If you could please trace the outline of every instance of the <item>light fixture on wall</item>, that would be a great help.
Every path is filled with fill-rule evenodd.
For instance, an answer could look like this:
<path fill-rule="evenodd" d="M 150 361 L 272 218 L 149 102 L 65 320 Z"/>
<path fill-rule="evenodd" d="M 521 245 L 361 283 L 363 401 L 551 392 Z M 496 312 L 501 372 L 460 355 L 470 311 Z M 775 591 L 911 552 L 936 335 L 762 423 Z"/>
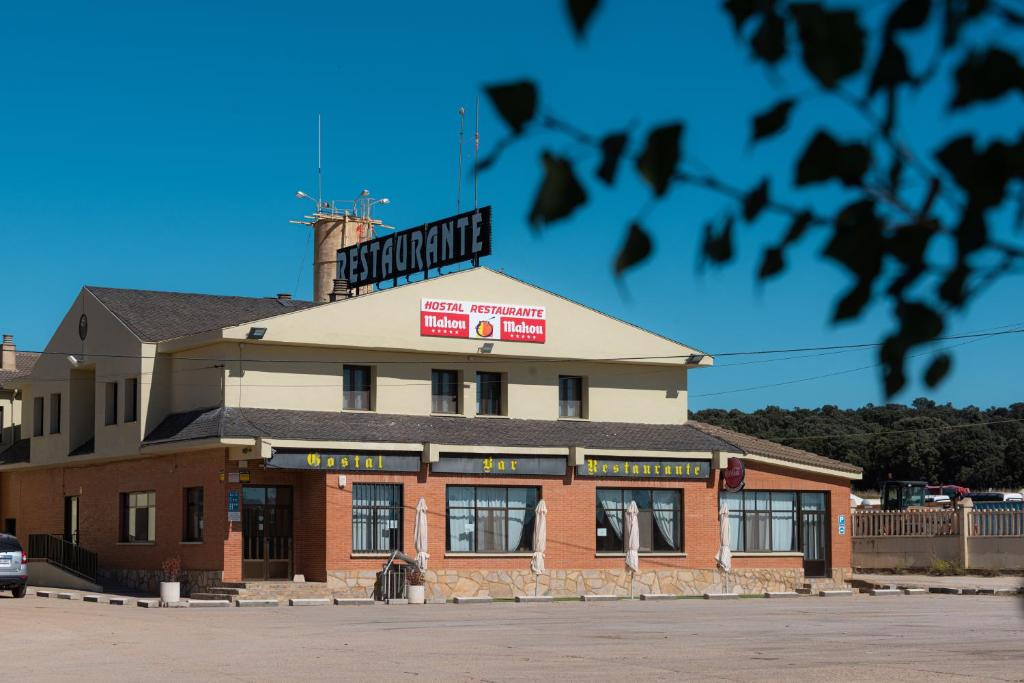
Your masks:
<path fill-rule="evenodd" d="M 70 365 L 75 368 L 79 367 L 82 363 L 82 360 L 74 355 L 67 355 L 67 359 Z"/>
<path fill-rule="evenodd" d="M 247 335 L 248 339 L 258 340 L 262 340 L 267 332 L 267 328 L 259 327 L 251 327 Z"/>
<path fill-rule="evenodd" d="M 687 357 L 686 363 L 688 364 L 699 365 L 703 360 L 706 356 L 703 354 L 692 354 Z"/>
<path fill-rule="evenodd" d="M 482 345 L 478 349 L 480 353 L 485 354 L 489 354 L 493 351 L 494 343 L 492 342 L 487 342 Z"/>

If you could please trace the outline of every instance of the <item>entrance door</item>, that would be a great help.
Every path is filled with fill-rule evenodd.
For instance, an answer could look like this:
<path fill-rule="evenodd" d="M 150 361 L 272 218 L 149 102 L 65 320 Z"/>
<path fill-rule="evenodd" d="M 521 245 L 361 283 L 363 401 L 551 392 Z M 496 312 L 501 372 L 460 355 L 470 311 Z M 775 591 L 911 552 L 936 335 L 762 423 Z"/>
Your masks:
<path fill-rule="evenodd" d="M 64 510 L 64 540 L 77 545 L 79 541 L 79 496 L 66 496 Z"/>
<path fill-rule="evenodd" d="M 242 575 L 244 580 L 259 580 L 290 579 L 292 575 L 292 487 L 258 486 L 244 486 L 242 498 L 243 543 Z"/>
<path fill-rule="evenodd" d="M 831 576 L 829 555 L 830 543 L 829 535 L 830 527 L 825 493 L 821 492 L 800 493 L 800 537 L 804 555 L 804 575 L 808 578 L 823 578 Z"/>

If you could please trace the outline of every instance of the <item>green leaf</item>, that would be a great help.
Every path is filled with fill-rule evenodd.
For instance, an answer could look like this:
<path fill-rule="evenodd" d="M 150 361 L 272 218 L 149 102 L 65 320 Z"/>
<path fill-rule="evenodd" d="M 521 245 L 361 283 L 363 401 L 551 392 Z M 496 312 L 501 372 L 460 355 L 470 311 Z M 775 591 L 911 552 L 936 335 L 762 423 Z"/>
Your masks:
<path fill-rule="evenodd" d="M 745 197 L 743 211 L 745 221 L 749 223 L 754 221 L 758 215 L 766 205 L 769 197 L 768 192 L 768 180 L 765 179 L 753 190 Z"/>
<path fill-rule="evenodd" d="M 957 69 L 955 74 L 956 86 L 956 94 L 951 104 L 951 108 L 958 108 L 974 103 L 997 99 L 1013 90 L 1024 90 L 1024 70 L 1014 55 L 997 48 L 991 48 L 983 53 L 971 52 Z"/>
<path fill-rule="evenodd" d="M 608 186 L 613 184 L 619 162 L 625 148 L 627 141 L 627 135 L 623 133 L 607 135 L 601 142 L 602 158 L 601 164 L 597 171 L 597 174 Z"/>
<path fill-rule="evenodd" d="M 800 239 L 810 225 L 813 217 L 810 213 L 805 211 L 794 218 L 783 240 L 783 244 L 787 245 Z"/>
<path fill-rule="evenodd" d="M 654 129 L 648 136 L 645 148 L 636 163 L 638 171 L 651 186 L 657 196 L 661 196 L 666 192 L 672 176 L 675 172 L 681 155 L 680 148 L 680 137 L 682 130 L 682 124 L 676 123 Z"/>
<path fill-rule="evenodd" d="M 833 314 L 833 322 L 856 318 L 861 312 L 870 299 L 871 295 L 871 288 L 870 283 L 858 282 L 838 303 Z"/>
<path fill-rule="evenodd" d="M 960 263 L 948 273 L 945 279 L 939 287 L 939 295 L 942 300 L 954 307 L 960 308 L 966 300 L 966 285 L 970 272 L 969 268 L 964 264 Z"/>
<path fill-rule="evenodd" d="M 774 247 L 765 250 L 758 275 L 759 279 L 764 279 L 780 273 L 785 267 L 784 259 L 782 249 L 778 247 Z"/>
<path fill-rule="evenodd" d="M 715 263 L 724 263 L 730 260 L 733 255 L 732 238 L 733 218 L 729 217 L 725 222 L 721 230 L 716 233 L 711 223 L 705 224 L 704 239 L 702 253 L 704 258 Z"/>
<path fill-rule="evenodd" d="M 725 9 L 730 15 L 733 21 L 734 28 L 738 34 L 741 31 L 746 21 L 754 14 L 758 0 L 725 0 L 724 5 Z"/>
<path fill-rule="evenodd" d="M 862 200 L 843 208 L 837 216 L 833 235 L 823 254 L 842 264 L 856 276 L 859 282 L 870 284 L 880 272 L 885 246 L 882 221 L 876 216 L 874 204 L 869 200 Z"/>
<path fill-rule="evenodd" d="M 585 32 L 586 27 L 599 3 L 599 0 L 567 0 L 567 6 L 577 37 L 582 38 Z"/>
<path fill-rule="evenodd" d="M 756 56 L 767 63 L 774 64 L 785 56 L 786 48 L 786 28 L 784 20 L 774 10 L 765 14 L 758 28 L 751 41 L 751 45 Z"/>
<path fill-rule="evenodd" d="M 532 82 L 524 81 L 520 82 L 486 87 L 486 92 L 495 107 L 504 120 L 517 135 L 521 134 L 526 124 L 533 119 L 536 111 L 537 97 L 536 88 Z"/>
<path fill-rule="evenodd" d="M 873 73 L 869 88 L 869 94 L 875 94 L 879 89 L 893 87 L 911 80 L 907 67 L 904 53 L 894 40 L 888 39 L 885 43 Z"/>
<path fill-rule="evenodd" d="M 951 369 L 952 361 L 951 356 L 945 352 L 935 357 L 927 369 L 924 378 L 927 385 L 932 388 L 936 387 L 948 373 Z"/>
<path fill-rule="evenodd" d="M 557 157 L 545 151 L 542 157 L 545 169 L 545 176 L 535 198 L 529 217 L 530 222 L 535 228 L 566 217 L 587 200 L 586 192 L 576 178 L 571 163 L 568 159 Z"/>
<path fill-rule="evenodd" d="M 918 28 L 922 26 L 927 20 L 932 0 L 903 0 L 892 12 L 886 24 L 887 32 Z"/>
<path fill-rule="evenodd" d="M 652 244 L 648 235 L 638 223 L 632 223 L 630 227 L 626 239 L 617 256 L 614 266 L 615 275 L 620 277 L 623 272 L 648 258 L 652 251 Z"/>
<path fill-rule="evenodd" d="M 778 103 L 770 109 L 756 116 L 753 121 L 752 141 L 756 141 L 775 134 L 782 130 L 785 126 L 788 120 L 789 115 L 795 103 L 794 99 L 787 99 Z"/>
<path fill-rule="evenodd" d="M 823 131 L 819 131 L 808 146 L 798 164 L 795 184 L 800 185 L 826 181 L 834 178 L 849 186 L 858 186 L 870 162 L 870 153 L 867 147 L 861 144 L 840 145 L 829 135 Z"/>
<path fill-rule="evenodd" d="M 864 55 L 865 34 L 859 23 L 856 13 L 848 10 L 828 10 L 815 3 L 792 4 L 790 10 L 797 24 L 805 67 L 827 89 L 833 89 L 842 78 L 856 73 L 861 67 Z"/>

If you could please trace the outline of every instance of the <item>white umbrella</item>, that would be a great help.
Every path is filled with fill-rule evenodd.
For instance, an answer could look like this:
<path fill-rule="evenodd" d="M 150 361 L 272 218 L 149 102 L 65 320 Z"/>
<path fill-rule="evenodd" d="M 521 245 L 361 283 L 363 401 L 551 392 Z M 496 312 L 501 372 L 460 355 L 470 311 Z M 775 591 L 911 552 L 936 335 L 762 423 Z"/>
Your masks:
<path fill-rule="evenodd" d="M 427 570 L 427 560 L 430 556 L 427 552 L 428 544 L 427 511 L 427 504 L 422 496 L 417 503 L 414 531 L 414 544 L 417 555 L 417 562 L 422 570 Z"/>
<path fill-rule="evenodd" d="M 636 574 L 639 570 L 639 559 L 638 555 L 639 547 L 638 509 L 635 501 L 631 501 L 627 507 L 625 513 L 624 536 L 624 544 L 626 549 L 625 560 L 626 569 L 630 571 L 630 597 L 633 598 L 633 580 Z"/>
<path fill-rule="evenodd" d="M 729 511 L 726 503 L 722 502 L 719 513 L 720 533 L 720 546 L 716 558 L 717 566 L 722 569 L 725 574 L 725 592 L 728 592 L 728 573 L 731 569 L 730 529 L 729 524 Z"/>
<path fill-rule="evenodd" d="M 535 523 L 533 537 L 533 543 L 534 551 L 531 563 L 531 569 L 537 576 L 535 587 L 535 595 L 539 593 L 539 577 L 545 570 L 544 561 L 546 546 L 546 527 L 547 507 L 545 501 L 541 499 L 535 509 Z"/>

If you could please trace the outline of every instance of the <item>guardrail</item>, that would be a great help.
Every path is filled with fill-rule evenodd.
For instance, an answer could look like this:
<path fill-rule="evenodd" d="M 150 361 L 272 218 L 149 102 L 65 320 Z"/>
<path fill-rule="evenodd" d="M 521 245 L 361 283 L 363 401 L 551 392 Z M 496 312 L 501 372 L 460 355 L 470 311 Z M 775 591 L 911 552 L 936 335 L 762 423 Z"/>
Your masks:
<path fill-rule="evenodd" d="M 63 537 L 47 534 L 30 534 L 28 538 L 28 556 L 30 560 L 37 559 L 45 560 L 65 570 L 78 575 L 93 582 L 97 581 L 98 560 L 96 552 L 87 550 L 76 544 L 65 541 Z"/>
<path fill-rule="evenodd" d="M 872 510 L 852 510 L 853 537 L 889 537 L 893 536 L 916 537 L 956 536 L 960 534 L 959 516 L 955 510 L 937 509 L 939 510 L 918 510 L 896 511 Z"/>

